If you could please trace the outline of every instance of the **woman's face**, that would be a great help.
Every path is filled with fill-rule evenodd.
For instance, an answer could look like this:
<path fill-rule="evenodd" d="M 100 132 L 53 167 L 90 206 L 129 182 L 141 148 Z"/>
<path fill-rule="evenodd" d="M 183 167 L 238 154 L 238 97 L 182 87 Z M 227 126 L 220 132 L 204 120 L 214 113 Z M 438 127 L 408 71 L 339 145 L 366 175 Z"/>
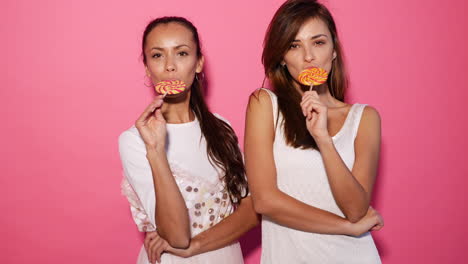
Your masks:
<path fill-rule="evenodd" d="M 168 80 L 175 79 L 184 81 L 187 86 L 187 90 L 192 84 L 196 73 L 202 72 L 204 58 L 197 58 L 197 46 L 193 39 L 192 32 L 184 26 L 177 23 L 169 23 L 167 24 L 161 24 L 157 26 L 147 35 L 145 51 L 146 59 L 146 72 L 154 84 L 164 80 Z"/>
<path fill-rule="evenodd" d="M 289 49 L 284 56 L 282 64 L 285 64 L 289 72 L 296 80 L 301 71 L 312 66 L 323 68 L 328 72 L 330 72 L 332 65 L 332 60 L 336 57 L 336 53 L 334 50 L 333 42 L 331 34 L 326 24 L 322 20 L 313 18 L 308 20 L 302 25 L 297 34 Z"/>

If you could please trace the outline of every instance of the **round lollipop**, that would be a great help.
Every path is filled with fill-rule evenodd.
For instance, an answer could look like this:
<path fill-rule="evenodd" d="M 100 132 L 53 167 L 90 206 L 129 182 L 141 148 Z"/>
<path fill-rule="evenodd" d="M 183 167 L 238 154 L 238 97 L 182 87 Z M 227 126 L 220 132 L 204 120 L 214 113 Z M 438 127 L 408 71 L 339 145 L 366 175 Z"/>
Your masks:
<path fill-rule="evenodd" d="M 159 82 L 155 85 L 155 89 L 159 94 L 163 94 L 164 96 L 169 95 L 173 95 L 178 94 L 186 90 L 186 85 L 183 81 L 179 80 L 165 80 Z"/>
<path fill-rule="evenodd" d="M 328 77 L 328 72 L 325 70 L 321 68 L 315 67 L 311 67 L 304 70 L 299 74 L 298 78 L 299 82 L 300 82 L 305 85 L 310 86 L 310 91 L 314 85 L 319 85 L 325 83 Z"/>

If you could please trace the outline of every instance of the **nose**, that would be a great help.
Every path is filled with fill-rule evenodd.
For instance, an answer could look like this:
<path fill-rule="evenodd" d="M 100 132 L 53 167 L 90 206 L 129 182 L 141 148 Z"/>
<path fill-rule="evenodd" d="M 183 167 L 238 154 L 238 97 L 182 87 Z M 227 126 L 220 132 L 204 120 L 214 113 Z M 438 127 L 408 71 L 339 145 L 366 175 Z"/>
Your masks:
<path fill-rule="evenodd" d="M 168 72 L 174 72 L 176 69 L 174 62 L 172 58 L 168 58 L 166 62 L 165 69 Z"/>
<path fill-rule="evenodd" d="M 313 53 L 313 48 L 311 47 L 306 47 L 305 49 L 304 60 L 309 63 L 313 61 L 315 58 L 314 51 Z"/>

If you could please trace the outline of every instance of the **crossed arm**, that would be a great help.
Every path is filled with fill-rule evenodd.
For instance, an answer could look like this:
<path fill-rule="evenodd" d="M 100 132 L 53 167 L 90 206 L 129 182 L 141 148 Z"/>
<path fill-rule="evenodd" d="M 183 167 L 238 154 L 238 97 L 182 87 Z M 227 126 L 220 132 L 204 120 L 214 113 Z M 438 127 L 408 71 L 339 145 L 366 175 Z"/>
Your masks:
<path fill-rule="evenodd" d="M 255 209 L 257 213 L 266 215 L 278 223 L 299 230 L 316 233 L 333 234 L 358 235 L 371 229 L 371 228 L 382 221 L 374 210 L 368 210 L 368 204 L 364 215 L 368 216 L 355 224 L 346 219 L 329 212 L 304 203 L 284 193 L 277 188 L 276 170 L 273 155 L 274 129 L 273 124 L 273 112 L 270 98 L 266 91 L 258 90 L 250 97 L 246 115 L 245 144 L 244 150 L 245 152 L 245 160 L 248 179 Z"/>

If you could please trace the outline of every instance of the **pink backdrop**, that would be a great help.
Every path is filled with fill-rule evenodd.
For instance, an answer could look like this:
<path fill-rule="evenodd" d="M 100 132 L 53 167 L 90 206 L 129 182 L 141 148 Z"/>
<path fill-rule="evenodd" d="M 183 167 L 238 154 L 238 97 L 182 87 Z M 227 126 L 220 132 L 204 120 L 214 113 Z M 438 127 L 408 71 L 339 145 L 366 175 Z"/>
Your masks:
<path fill-rule="evenodd" d="M 245 107 L 250 93 L 261 84 L 263 77 L 260 59 L 263 36 L 269 21 L 283 0 L 193 1 L 77 1 L 46 0 L 42 1 L 7 0 L 2 2 L 0 10 L 1 46 L 2 57 L 0 66 L 2 129 L 0 140 L 2 198 L 0 202 L 0 263 L 134 263 L 141 244 L 141 238 L 130 217 L 127 201 L 120 194 L 121 167 L 117 147 L 117 136 L 131 125 L 151 98 L 150 89 L 144 86 L 144 70 L 139 56 L 142 30 L 149 20 L 161 15 L 180 15 L 191 19 L 199 29 L 207 59 L 207 71 L 210 82 L 208 100 L 213 110 L 228 118 L 242 141 L 243 137 Z M 383 144 L 381 164 L 375 194 L 374 205 L 385 217 L 386 227 L 374 235 L 384 263 L 462 263 L 468 256 L 465 247 L 467 208 L 464 190 L 467 185 L 468 167 L 465 155 L 468 144 L 465 138 L 467 119 L 464 105 L 468 88 L 463 80 L 468 65 L 466 1 L 454 0 L 444 3 L 434 0 L 418 1 L 328 0 L 327 4 L 335 15 L 346 52 L 352 83 L 350 102 L 370 103 L 380 111 L 383 121 Z M 260 232 L 258 227 L 242 239 L 246 263 L 260 263 Z"/>

